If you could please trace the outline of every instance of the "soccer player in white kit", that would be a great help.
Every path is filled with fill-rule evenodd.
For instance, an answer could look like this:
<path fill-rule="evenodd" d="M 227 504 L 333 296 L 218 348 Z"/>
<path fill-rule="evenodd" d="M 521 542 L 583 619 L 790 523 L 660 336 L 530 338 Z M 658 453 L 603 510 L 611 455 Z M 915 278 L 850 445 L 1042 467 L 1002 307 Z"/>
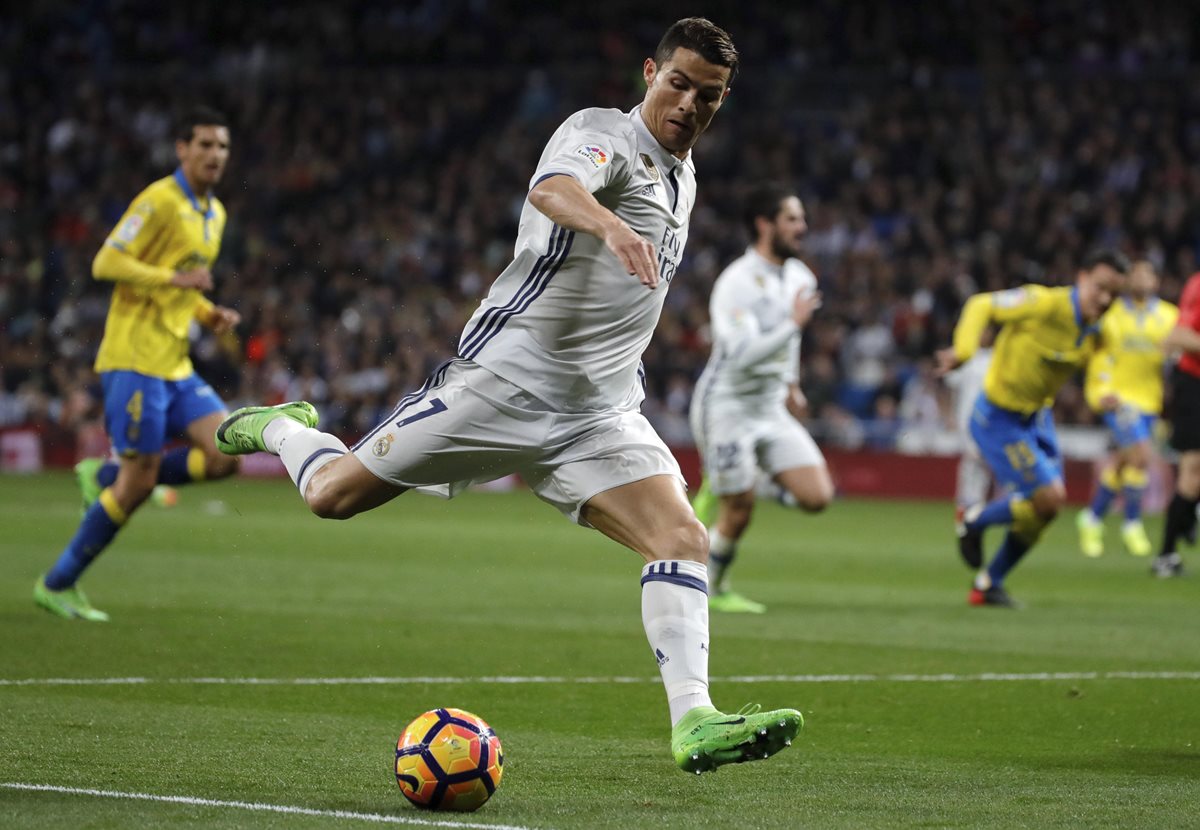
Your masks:
<path fill-rule="evenodd" d="M 711 610 L 762 613 L 766 607 L 733 591 L 727 576 L 753 512 L 760 469 L 780 486 L 785 502 L 811 512 L 822 511 L 832 500 L 834 489 L 823 455 L 799 420 L 807 405 L 798 383 L 801 330 L 821 302 L 814 274 L 798 258 L 807 228 L 804 209 L 798 197 L 779 184 L 767 184 L 754 189 L 747 197 L 744 218 L 753 243 L 718 276 L 709 301 L 713 345 L 710 359 L 697 384 L 690 411 L 692 431 L 702 458 L 707 484 L 718 500 L 717 519 L 710 529 L 709 584 Z"/>
<path fill-rule="evenodd" d="M 991 333 L 986 333 L 985 338 L 987 345 L 983 346 L 967 361 L 944 376 L 944 381 L 952 391 L 955 421 L 962 444 L 956 478 L 955 511 L 956 522 L 961 523 L 967 509 L 974 505 L 987 502 L 992 486 L 991 473 L 971 435 L 970 422 L 991 361 Z"/>
<path fill-rule="evenodd" d="M 700 773 L 724 764 L 768 757 L 791 743 L 804 721 L 795 709 L 760 712 L 755 704 L 729 716 L 712 707 L 708 685 L 707 533 L 691 512 L 677 462 L 638 409 L 643 396 L 640 357 L 655 329 L 668 287 L 678 268 L 697 191 L 691 149 L 727 97 L 739 60 L 729 35 L 705 19 L 688 17 L 673 24 L 643 67 L 647 95 L 628 114 L 615 109 L 587 109 L 570 116 L 552 136 L 538 163 L 521 216 L 513 261 L 496 280 L 460 338 L 458 357 L 443 365 L 351 449 L 334 436 L 315 430 L 316 412 L 307 402 L 239 409 L 217 429 L 218 446 L 231 455 L 263 450 L 279 455 L 311 511 L 322 518 L 346 518 L 383 504 L 412 488 L 451 496 L 469 486 L 517 472 L 537 495 L 579 523 L 598 530 L 642 555 L 642 619 L 669 698 L 674 760 L 684 771 Z"/>

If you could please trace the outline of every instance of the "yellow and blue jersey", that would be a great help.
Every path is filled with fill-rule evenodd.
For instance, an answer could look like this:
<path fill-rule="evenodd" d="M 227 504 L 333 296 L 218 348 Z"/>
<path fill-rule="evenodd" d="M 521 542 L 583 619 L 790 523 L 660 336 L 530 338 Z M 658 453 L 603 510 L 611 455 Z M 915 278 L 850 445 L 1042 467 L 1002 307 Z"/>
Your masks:
<path fill-rule="evenodd" d="M 1180 310 L 1174 305 L 1155 297 L 1139 304 L 1127 297 L 1116 301 L 1100 320 L 1103 346 L 1089 361 L 1085 384 L 1085 395 L 1090 406 L 1099 411 L 1101 398 L 1114 394 L 1124 406 L 1146 415 L 1159 415 L 1162 409 L 1165 354 L 1162 343 L 1176 324 Z"/>
<path fill-rule="evenodd" d="M 211 266 L 218 254 L 226 220 L 225 208 L 214 196 L 196 197 L 180 169 L 173 174 L 153 183 L 135 198 L 96 256 L 92 267 L 95 279 L 115 281 L 104 334 L 94 367 L 97 372 L 124 370 L 172 381 L 184 379 L 194 373 L 189 355 L 188 330 L 194 318 L 205 322 L 214 306 L 197 290 L 169 285 L 175 272 Z"/>
<path fill-rule="evenodd" d="M 1086 323 L 1080 309 L 1076 288 L 1028 285 L 1011 290 L 979 294 L 967 301 L 954 334 L 954 350 L 959 362 L 965 362 L 978 349 L 981 336 L 989 324 L 999 324 L 1001 328 L 994 345 L 992 361 L 984 382 L 984 395 L 994 406 L 1025 415 L 1031 415 L 1050 405 L 1061 388 L 1071 376 L 1085 367 L 1100 343 L 1100 326 Z"/>

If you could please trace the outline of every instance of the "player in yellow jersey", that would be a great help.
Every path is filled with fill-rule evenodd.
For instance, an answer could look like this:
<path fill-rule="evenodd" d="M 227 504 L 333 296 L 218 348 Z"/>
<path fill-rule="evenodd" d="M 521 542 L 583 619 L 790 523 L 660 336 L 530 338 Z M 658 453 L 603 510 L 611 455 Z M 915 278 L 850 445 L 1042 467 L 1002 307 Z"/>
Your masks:
<path fill-rule="evenodd" d="M 104 389 L 106 428 L 119 461 L 93 465 L 81 480 L 88 505 L 78 530 L 54 566 L 35 584 L 35 603 L 63 617 L 102 621 L 109 617 L 92 606 L 77 586 L 78 578 L 158 484 L 177 484 L 228 476 L 238 469 L 237 459 L 217 452 L 212 433 L 228 413 L 216 392 L 195 374 L 189 356 L 188 329 L 194 320 L 222 334 L 241 321 L 237 311 L 210 303 L 200 292 L 213 288 L 210 267 L 218 255 L 226 218 L 224 207 L 211 192 L 224 172 L 230 149 L 229 131 L 223 116 L 208 108 L 196 108 L 182 119 L 175 137 L 179 167 L 138 194 L 93 261 L 93 278 L 114 283 L 105 331 L 94 366 Z M 172 436 L 184 437 L 191 445 L 163 454 L 165 441 Z"/>
<path fill-rule="evenodd" d="M 1098 322 L 1118 292 L 1129 263 L 1121 253 L 1102 251 L 1088 256 L 1079 269 L 1074 286 L 1049 288 L 1035 285 L 973 296 L 965 305 L 954 333 L 954 346 L 937 353 L 940 372 L 946 373 L 972 357 L 988 324 L 1000 325 L 991 363 L 971 419 L 971 435 L 1005 494 L 995 501 L 968 509 L 958 530 L 960 554 L 969 566 L 978 570 L 967 600 L 973 605 L 1016 606 L 1004 587 L 1005 577 L 1034 544 L 1065 503 L 1061 459 L 1050 408 L 1058 391 L 1073 374 L 1085 367 L 1100 342 Z M 983 568 L 983 530 L 994 525 L 1009 526 L 1004 540 L 987 568 Z M 1116 406 L 1114 397 L 1103 401 L 1108 409 Z"/>
<path fill-rule="evenodd" d="M 1119 491 L 1124 501 L 1125 517 L 1121 537 L 1128 552 L 1136 556 L 1149 556 L 1153 548 L 1141 520 L 1143 495 L 1148 481 L 1148 469 L 1152 453 L 1151 437 L 1154 425 L 1162 409 L 1165 353 L 1163 343 L 1179 316 L 1178 307 L 1157 297 L 1158 276 L 1152 263 L 1139 259 L 1130 270 L 1126 294 L 1112 305 L 1100 321 L 1104 347 L 1089 361 L 1084 391 L 1089 405 L 1100 413 L 1113 434 L 1116 449 L 1103 471 L 1092 503 L 1076 515 L 1081 551 L 1094 558 L 1103 554 L 1103 518 Z M 1115 410 L 1104 411 L 1101 401 L 1112 394 L 1120 401 Z"/>

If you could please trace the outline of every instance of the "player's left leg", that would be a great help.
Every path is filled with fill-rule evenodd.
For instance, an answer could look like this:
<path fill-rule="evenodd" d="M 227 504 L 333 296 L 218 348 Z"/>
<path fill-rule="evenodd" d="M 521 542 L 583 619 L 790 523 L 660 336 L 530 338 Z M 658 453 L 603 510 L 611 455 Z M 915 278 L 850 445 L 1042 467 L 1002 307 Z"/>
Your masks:
<path fill-rule="evenodd" d="M 711 705 L 708 678 L 709 639 L 707 581 L 707 534 L 689 506 L 678 478 L 672 475 L 655 475 L 599 492 L 585 502 L 579 517 L 604 534 L 640 554 L 647 563 L 642 572 L 642 613 L 644 628 L 667 691 L 672 724 L 672 750 L 678 767 L 697 774 L 725 764 L 766 758 L 789 745 L 804 723 L 799 711 L 786 709 L 763 713 L 755 706 L 745 707 L 734 715 L 725 715 Z"/>
<path fill-rule="evenodd" d="M 1095 493 L 1089 506 L 1080 510 L 1076 517 L 1076 525 L 1079 537 L 1080 550 L 1087 556 L 1094 558 L 1103 555 L 1103 521 L 1121 487 L 1121 471 L 1122 461 L 1121 454 L 1118 450 L 1107 460 L 1098 480 Z"/>
<path fill-rule="evenodd" d="M 1189 531 L 1194 530 L 1197 519 L 1197 506 L 1200 501 L 1200 449 L 1181 451 L 1176 476 L 1176 487 L 1168 507 L 1164 524 L 1162 544 L 1160 551 L 1153 561 L 1152 571 L 1157 577 L 1166 578 L 1180 576 L 1183 572 L 1182 557 L 1178 550 L 1179 541 L 1188 537 Z M 1188 429 L 1199 430 L 1193 425 Z M 1178 419 L 1175 430 L 1179 431 Z"/>
<path fill-rule="evenodd" d="M 1140 557 L 1149 556 L 1152 552 L 1153 546 L 1145 530 L 1142 520 L 1142 507 L 1145 493 L 1149 480 L 1149 467 L 1152 455 L 1148 428 L 1144 437 L 1122 449 L 1121 483 L 1125 514 L 1121 534 L 1126 549 L 1130 554 Z"/>
<path fill-rule="evenodd" d="M 764 605 L 741 595 L 732 589 L 729 572 L 736 558 L 740 541 L 749 525 L 755 504 L 756 493 L 752 490 L 718 496 L 718 514 L 716 523 L 709 529 L 709 610 L 734 613 L 764 613 L 766 609 Z"/>

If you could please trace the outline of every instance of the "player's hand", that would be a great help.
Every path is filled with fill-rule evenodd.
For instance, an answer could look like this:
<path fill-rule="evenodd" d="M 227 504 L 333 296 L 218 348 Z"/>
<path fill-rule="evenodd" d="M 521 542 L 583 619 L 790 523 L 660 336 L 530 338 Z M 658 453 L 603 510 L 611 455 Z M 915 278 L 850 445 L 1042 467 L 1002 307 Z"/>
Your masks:
<path fill-rule="evenodd" d="M 651 243 L 631 229 L 627 224 L 621 222 L 613 227 L 604 237 L 604 242 L 630 274 L 636 276 L 641 283 L 651 289 L 655 289 L 659 283 L 659 271 L 655 248 Z"/>
<path fill-rule="evenodd" d="M 1113 412 L 1120 408 L 1121 404 L 1120 398 L 1116 395 L 1112 393 L 1108 393 L 1101 397 L 1098 403 L 1101 411 L 1106 412 Z"/>
<path fill-rule="evenodd" d="M 209 322 L 209 326 L 212 331 L 218 335 L 223 334 L 231 330 L 241 322 L 241 315 L 235 310 L 227 307 L 219 306 L 214 306 L 210 313 Z"/>
<path fill-rule="evenodd" d="M 793 386 L 787 399 L 786 406 L 790 414 L 797 420 L 802 420 L 808 416 L 809 410 L 807 398 L 798 386 Z"/>
<path fill-rule="evenodd" d="M 936 365 L 935 370 L 936 376 L 943 377 L 947 374 L 960 366 L 960 362 L 953 348 L 947 348 L 936 351 L 935 356 Z"/>
<path fill-rule="evenodd" d="M 176 272 L 171 279 L 170 284 L 177 287 L 198 289 L 202 291 L 207 291 L 213 289 L 212 273 L 206 268 L 194 268 L 187 271 Z"/>
<path fill-rule="evenodd" d="M 816 310 L 821 307 L 822 301 L 821 291 L 814 291 L 810 293 L 798 292 L 793 299 L 792 318 L 798 327 L 802 327 L 806 325 Z"/>

